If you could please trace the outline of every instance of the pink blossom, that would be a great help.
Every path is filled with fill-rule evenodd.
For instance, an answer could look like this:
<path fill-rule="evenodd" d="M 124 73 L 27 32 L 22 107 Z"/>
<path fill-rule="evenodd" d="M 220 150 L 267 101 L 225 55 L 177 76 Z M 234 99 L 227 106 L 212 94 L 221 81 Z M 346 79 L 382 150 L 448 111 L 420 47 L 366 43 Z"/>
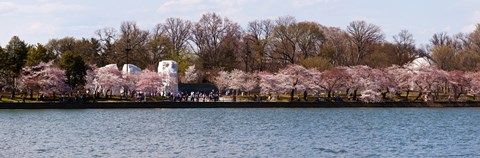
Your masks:
<path fill-rule="evenodd" d="M 146 94 L 153 95 L 157 94 L 157 93 L 162 90 L 158 88 L 161 87 L 163 87 L 163 79 L 161 75 L 155 72 L 148 70 L 144 70 L 140 73 L 139 77 L 140 76 L 137 83 L 136 82 L 137 90 Z"/>

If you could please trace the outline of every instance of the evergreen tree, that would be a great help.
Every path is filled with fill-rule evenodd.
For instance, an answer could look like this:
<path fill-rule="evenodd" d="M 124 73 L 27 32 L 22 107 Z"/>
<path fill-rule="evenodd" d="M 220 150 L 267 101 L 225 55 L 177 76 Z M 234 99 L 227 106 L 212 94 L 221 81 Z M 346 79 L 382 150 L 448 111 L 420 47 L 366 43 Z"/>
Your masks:
<path fill-rule="evenodd" d="M 65 75 L 67 80 L 67 84 L 74 89 L 81 87 L 86 83 L 85 79 L 87 67 L 84 61 L 81 56 L 75 54 L 70 51 L 65 51 L 62 55 L 58 63 L 60 68 L 64 69 L 65 71 Z"/>
<path fill-rule="evenodd" d="M 28 51 L 28 47 L 27 44 L 16 36 L 13 36 L 7 45 L 4 51 L 0 51 L 0 76 L 4 82 L 5 86 L 3 88 L 12 92 L 12 98 L 14 97 L 16 89 L 16 79 L 20 74 L 21 70 L 25 64 L 26 59 Z"/>

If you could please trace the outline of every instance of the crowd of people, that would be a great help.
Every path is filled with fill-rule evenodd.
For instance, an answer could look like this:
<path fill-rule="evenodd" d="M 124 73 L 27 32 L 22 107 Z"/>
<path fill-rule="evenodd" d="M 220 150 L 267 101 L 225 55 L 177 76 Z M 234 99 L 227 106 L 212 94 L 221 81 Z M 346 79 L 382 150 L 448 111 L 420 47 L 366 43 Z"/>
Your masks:
<path fill-rule="evenodd" d="M 175 93 L 177 94 L 172 93 L 169 95 L 170 99 L 170 101 L 175 102 L 215 102 L 219 101 L 220 96 L 221 96 L 219 92 L 212 91 L 208 93 L 207 92 L 193 91 L 189 93 L 187 92 L 183 92 Z"/>

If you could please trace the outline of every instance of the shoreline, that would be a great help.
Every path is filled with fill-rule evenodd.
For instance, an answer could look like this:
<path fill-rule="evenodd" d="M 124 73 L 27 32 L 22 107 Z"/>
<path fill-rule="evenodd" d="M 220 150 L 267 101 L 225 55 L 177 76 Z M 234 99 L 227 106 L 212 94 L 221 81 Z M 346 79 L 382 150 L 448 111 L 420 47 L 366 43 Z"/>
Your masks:
<path fill-rule="evenodd" d="M 114 109 L 145 108 L 164 108 L 168 109 L 183 108 L 457 108 L 480 107 L 480 102 L 428 102 L 430 103 L 422 102 L 392 102 L 372 103 L 350 102 L 104 102 L 72 103 L 60 103 L 0 103 L 0 109 Z"/>

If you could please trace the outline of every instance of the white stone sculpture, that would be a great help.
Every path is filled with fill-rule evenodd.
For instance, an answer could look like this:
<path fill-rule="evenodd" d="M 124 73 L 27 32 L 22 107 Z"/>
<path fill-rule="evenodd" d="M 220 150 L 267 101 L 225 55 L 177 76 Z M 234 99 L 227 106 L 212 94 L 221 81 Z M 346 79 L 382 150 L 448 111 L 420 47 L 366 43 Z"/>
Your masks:
<path fill-rule="evenodd" d="M 123 74 L 133 74 L 141 72 L 142 70 L 138 67 L 132 64 L 124 64 L 122 70 Z"/>
<path fill-rule="evenodd" d="M 164 76 L 164 89 L 165 93 L 178 93 L 178 67 L 177 62 L 176 62 L 172 60 L 165 60 L 160 62 L 159 61 L 158 69 L 158 73 L 163 76 Z"/>

